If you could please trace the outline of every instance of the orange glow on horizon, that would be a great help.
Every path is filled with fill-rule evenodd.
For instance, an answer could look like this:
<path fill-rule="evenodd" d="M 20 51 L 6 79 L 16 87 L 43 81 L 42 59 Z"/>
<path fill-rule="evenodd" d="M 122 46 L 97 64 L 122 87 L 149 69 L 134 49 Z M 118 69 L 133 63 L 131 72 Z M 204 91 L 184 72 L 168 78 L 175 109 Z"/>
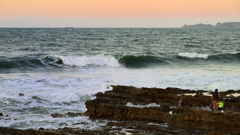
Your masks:
<path fill-rule="evenodd" d="M 147 18 L 145 17 L 154 18 L 179 18 L 220 17 L 240 17 L 240 0 L 180 0 L 0 0 L 0 18 L 31 17 L 59 18 L 69 17 L 78 18 Z"/>

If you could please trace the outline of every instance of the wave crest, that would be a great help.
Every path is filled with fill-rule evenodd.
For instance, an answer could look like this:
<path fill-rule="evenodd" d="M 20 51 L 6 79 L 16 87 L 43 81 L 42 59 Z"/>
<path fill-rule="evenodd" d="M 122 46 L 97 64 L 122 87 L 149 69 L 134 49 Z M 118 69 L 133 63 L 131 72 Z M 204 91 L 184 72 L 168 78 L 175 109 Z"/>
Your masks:
<path fill-rule="evenodd" d="M 204 54 L 192 53 L 179 53 L 178 56 L 183 57 L 192 58 L 196 58 L 207 59 L 209 55 L 208 54 Z"/>
<path fill-rule="evenodd" d="M 228 62 L 232 62 L 232 63 L 240 61 L 240 52 L 229 52 L 231 53 L 220 54 L 208 55 L 210 54 L 187 53 L 180 53 L 174 56 L 174 55 L 163 56 L 161 57 L 146 55 L 125 55 L 107 56 L 103 55 L 91 56 L 71 56 L 51 55 L 47 55 L 39 57 L 40 56 L 34 57 L 29 57 L 27 56 L 4 59 L 0 60 L 0 69 L 13 69 L 17 68 L 22 69 L 48 68 L 67 67 L 119 67 L 123 66 L 133 68 L 141 68 L 164 65 L 178 64 L 182 64 L 182 62 L 200 62 L 204 60 L 206 62 L 218 62 L 223 63 Z"/>
<path fill-rule="evenodd" d="M 168 64 L 168 62 L 166 62 L 163 58 L 159 57 L 152 56 L 146 55 L 141 55 L 137 56 L 131 55 L 124 55 L 126 56 L 122 56 L 119 58 L 119 62 L 125 66 L 128 67 L 146 67 L 154 65 L 159 65 Z"/>
<path fill-rule="evenodd" d="M 177 56 L 180 58 L 184 58 L 199 59 L 203 59 L 209 61 L 225 62 L 223 63 L 228 62 L 239 62 L 240 58 L 240 53 L 238 52 L 228 52 L 230 53 L 216 54 L 211 54 L 213 55 L 206 54 L 190 53 L 179 53 Z"/>
<path fill-rule="evenodd" d="M 209 59 L 214 60 L 225 62 L 235 62 L 233 61 L 237 62 L 236 61 L 238 62 L 240 59 L 240 53 L 238 52 L 231 52 L 229 53 L 223 54 L 213 55 L 209 56 Z"/>
<path fill-rule="evenodd" d="M 52 56 L 47 56 L 43 59 L 48 59 L 50 64 L 62 64 L 68 66 L 75 66 L 79 67 L 92 66 L 103 66 L 116 67 L 120 67 L 120 65 L 117 60 L 112 56 L 105 56 L 101 55 L 97 56 L 88 56 L 90 57 L 84 56 L 64 56 L 54 55 Z"/>
<path fill-rule="evenodd" d="M 70 56 L 50 55 L 46 55 L 48 56 L 43 56 L 39 58 L 19 57 L 4 60 L 0 60 L 0 69 L 11 69 L 15 68 L 30 69 L 36 68 L 63 67 L 68 66 L 85 67 L 89 66 L 94 67 L 104 66 L 113 67 L 119 67 L 121 66 L 118 61 L 117 59 L 112 56 L 105 56 L 101 55 L 97 56 L 88 56 L 90 57 L 84 56 Z"/>

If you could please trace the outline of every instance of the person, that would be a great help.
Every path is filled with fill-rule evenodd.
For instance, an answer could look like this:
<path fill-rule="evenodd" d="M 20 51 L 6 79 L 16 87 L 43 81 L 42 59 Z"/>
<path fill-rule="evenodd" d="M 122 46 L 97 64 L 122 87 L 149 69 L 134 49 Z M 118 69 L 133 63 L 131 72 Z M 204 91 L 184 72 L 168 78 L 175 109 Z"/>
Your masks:
<path fill-rule="evenodd" d="M 219 106 L 219 111 L 222 112 L 223 112 L 223 108 L 224 104 L 221 98 L 219 104 L 218 102 Z"/>
<path fill-rule="evenodd" d="M 213 109 L 214 111 L 218 111 L 218 105 L 217 104 L 219 100 L 220 94 L 218 93 L 218 89 L 215 89 L 215 92 L 212 93 L 212 97 L 211 98 L 213 101 Z"/>

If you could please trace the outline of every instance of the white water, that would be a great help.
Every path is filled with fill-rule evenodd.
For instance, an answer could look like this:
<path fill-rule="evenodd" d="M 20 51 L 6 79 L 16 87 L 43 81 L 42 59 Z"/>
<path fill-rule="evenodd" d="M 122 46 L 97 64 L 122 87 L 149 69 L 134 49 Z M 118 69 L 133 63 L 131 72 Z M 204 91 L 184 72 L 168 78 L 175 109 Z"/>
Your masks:
<path fill-rule="evenodd" d="M 71 67 L 46 71 L 19 73 L 8 73 L 0 74 L 0 110 L 5 116 L 8 115 L 12 120 L 0 120 L 0 126 L 25 129 L 30 128 L 38 129 L 39 128 L 51 128 L 55 129 L 63 127 L 74 127 L 94 129 L 99 128 L 107 122 L 91 121 L 87 117 L 65 118 L 52 118 L 50 115 L 54 113 L 81 112 L 86 111 L 85 103 L 87 100 L 94 99 L 93 95 L 99 92 L 103 92 L 111 89 L 110 85 L 125 85 L 139 87 L 156 87 L 161 88 L 172 87 L 176 87 L 184 89 L 201 90 L 206 90 L 210 91 L 217 88 L 221 91 L 230 90 L 228 89 L 238 90 L 240 87 L 240 76 L 238 67 L 210 67 L 206 68 L 202 67 L 197 68 L 163 68 L 163 67 L 140 69 L 129 69 L 120 66 L 113 57 L 108 58 L 100 57 L 103 61 L 93 60 L 90 59 L 97 59 L 96 57 L 87 59 L 85 61 L 92 61 L 83 65 L 101 62 L 100 65 L 109 65 L 107 66 L 82 67 L 78 59 L 86 59 L 84 58 L 73 58 L 63 57 L 64 64 L 69 66 L 74 65 L 79 65 L 79 67 Z M 25 96 L 19 96 L 19 93 L 23 93 Z M 85 123 L 81 124 L 74 125 L 77 123 Z"/>
<path fill-rule="evenodd" d="M 207 59 L 209 55 L 208 54 L 204 54 L 192 53 L 179 53 L 178 56 L 192 58 L 200 58 Z"/>
<path fill-rule="evenodd" d="M 135 105 L 130 102 L 128 102 L 126 106 L 130 107 L 141 108 L 145 108 L 156 107 L 160 107 L 160 105 L 155 103 L 151 103 L 146 105 Z"/>
<path fill-rule="evenodd" d="M 120 65 L 117 60 L 112 56 L 106 56 L 102 55 L 92 56 L 86 57 L 88 56 L 65 56 L 53 55 L 51 56 L 47 56 L 45 57 L 49 57 L 55 60 L 55 62 L 59 60 L 58 59 L 62 60 L 63 64 L 69 66 L 85 67 L 86 66 L 103 66 L 116 67 L 120 67 Z"/>

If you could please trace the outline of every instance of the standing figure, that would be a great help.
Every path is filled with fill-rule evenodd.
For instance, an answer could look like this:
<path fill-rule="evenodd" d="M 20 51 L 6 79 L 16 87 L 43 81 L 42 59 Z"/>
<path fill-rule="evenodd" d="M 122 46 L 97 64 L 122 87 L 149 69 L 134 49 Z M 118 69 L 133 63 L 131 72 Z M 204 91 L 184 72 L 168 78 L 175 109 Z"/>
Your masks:
<path fill-rule="evenodd" d="M 214 91 L 211 98 L 213 101 L 213 110 L 216 111 L 218 110 L 218 105 L 220 94 L 218 93 L 218 89 L 215 89 L 215 93 Z"/>
<path fill-rule="evenodd" d="M 219 110 L 220 112 L 224 112 L 223 109 L 224 104 L 222 99 L 221 98 L 219 104 L 218 102 L 219 106 Z"/>

